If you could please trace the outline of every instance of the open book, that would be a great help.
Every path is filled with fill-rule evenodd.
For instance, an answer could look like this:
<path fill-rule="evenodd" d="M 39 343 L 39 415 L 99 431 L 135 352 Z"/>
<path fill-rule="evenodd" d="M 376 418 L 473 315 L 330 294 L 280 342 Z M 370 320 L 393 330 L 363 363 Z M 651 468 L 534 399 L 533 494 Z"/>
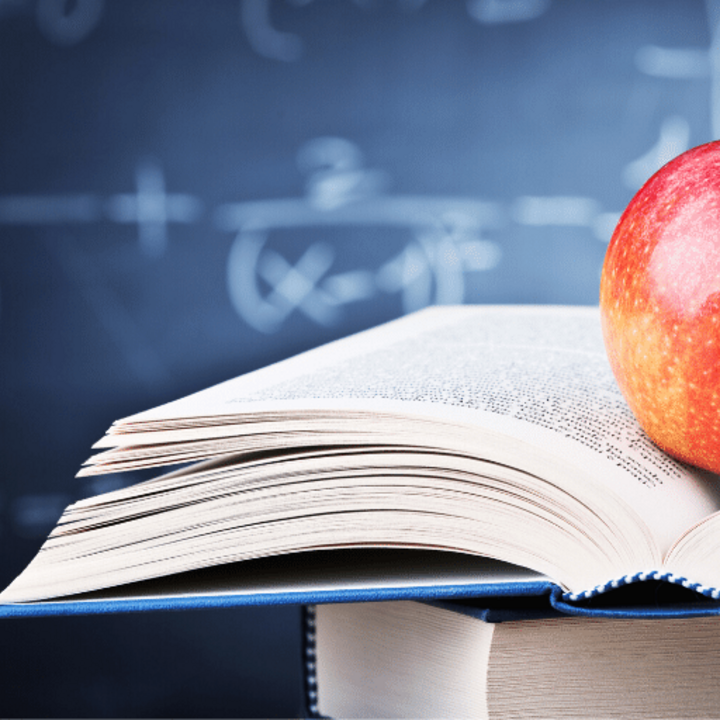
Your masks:
<path fill-rule="evenodd" d="M 70 505 L 30 566 L 0 595 L 0 603 L 28 603 L 103 591 L 103 596 L 186 592 L 231 593 L 243 583 L 243 571 L 284 599 L 316 571 L 311 560 L 341 550 L 317 576 L 331 589 L 351 585 L 371 595 L 379 587 L 419 586 L 438 596 L 442 586 L 498 585 L 527 582 L 557 588 L 562 602 L 573 603 L 625 584 L 656 578 L 682 584 L 712 599 L 720 597 L 720 479 L 679 463 L 658 450 L 642 432 L 620 394 L 606 360 L 597 308 L 503 306 L 430 308 L 114 423 L 80 473 L 85 475 L 181 464 L 175 472 Z M 147 582 L 174 575 L 179 581 L 154 587 Z M 379 547 L 387 550 L 377 574 L 373 569 Z M 485 558 L 504 563 L 498 576 Z M 393 552 L 404 559 L 392 568 Z M 194 588 L 180 589 L 182 577 Z"/>

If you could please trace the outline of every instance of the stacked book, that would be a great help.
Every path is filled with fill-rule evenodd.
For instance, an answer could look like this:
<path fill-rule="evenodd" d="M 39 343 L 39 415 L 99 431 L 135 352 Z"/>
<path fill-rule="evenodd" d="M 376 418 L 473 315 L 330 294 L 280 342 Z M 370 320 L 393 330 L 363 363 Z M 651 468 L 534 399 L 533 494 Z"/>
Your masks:
<path fill-rule="evenodd" d="M 640 429 L 617 388 L 605 356 L 597 308 L 505 306 L 431 308 L 114 423 L 80 473 L 86 475 L 169 466 L 158 477 L 70 505 L 28 568 L 0 594 L 0 617 L 282 603 L 305 605 L 308 712 L 323 716 L 624 717 L 712 717 L 719 713 L 720 619 L 720 483 L 715 475 L 677 462 L 657 449 Z"/>

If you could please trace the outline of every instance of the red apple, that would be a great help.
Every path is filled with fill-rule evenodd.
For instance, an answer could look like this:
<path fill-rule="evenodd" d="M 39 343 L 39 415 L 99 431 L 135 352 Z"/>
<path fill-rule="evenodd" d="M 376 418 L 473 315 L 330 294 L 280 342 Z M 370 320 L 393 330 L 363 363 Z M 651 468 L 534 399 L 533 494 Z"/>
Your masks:
<path fill-rule="evenodd" d="M 624 397 L 648 436 L 665 451 L 679 459 L 714 472 L 720 472 L 720 140 L 693 148 L 674 159 L 654 174 L 636 194 L 621 217 L 610 242 L 603 267 L 600 290 L 600 305 L 605 343 L 611 366 Z"/>

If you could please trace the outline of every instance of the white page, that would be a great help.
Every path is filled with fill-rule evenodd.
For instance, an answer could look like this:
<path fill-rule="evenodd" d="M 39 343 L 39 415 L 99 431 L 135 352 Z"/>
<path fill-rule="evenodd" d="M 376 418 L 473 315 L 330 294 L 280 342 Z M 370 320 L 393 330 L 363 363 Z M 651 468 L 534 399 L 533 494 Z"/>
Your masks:
<path fill-rule="evenodd" d="M 602 341 L 597 308 L 507 306 L 433 308 L 326 346 L 120 422 L 120 431 L 125 424 L 179 417 L 232 416 L 250 412 L 350 409 L 394 413 L 409 412 L 450 422 L 481 426 L 517 439 L 517 461 L 529 453 L 535 461 L 555 455 L 559 464 L 578 466 L 583 483 L 592 475 L 617 493 L 648 524 L 663 554 L 684 529 L 720 507 L 720 496 L 715 476 L 687 467 L 659 451 L 642 432 L 623 399 L 611 373 Z"/>

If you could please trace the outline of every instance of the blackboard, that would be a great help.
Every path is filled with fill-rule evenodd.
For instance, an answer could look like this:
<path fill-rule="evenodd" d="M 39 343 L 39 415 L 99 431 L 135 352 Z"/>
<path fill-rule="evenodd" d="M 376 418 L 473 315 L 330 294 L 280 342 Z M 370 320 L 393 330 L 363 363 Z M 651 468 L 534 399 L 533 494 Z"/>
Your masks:
<path fill-rule="evenodd" d="M 646 178 L 673 155 L 720 135 L 715 29 L 720 18 L 716 3 L 684 0 L 466 0 L 214 0 L 0 0 L 0 418 L 2 465 L 0 488 L 0 584 L 5 585 L 30 560 L 66 503 L 137 479 L 120 475 L 89 482 L 73 477 L 91 446 L 113 420 L 321 343 L 433 303 L 596 303 L 603 253 L 619 213 Z M 300 712 L 300 633 L 298 608 L 6 622 L 0 625 L 0 716 L 287 716 Z"/>

